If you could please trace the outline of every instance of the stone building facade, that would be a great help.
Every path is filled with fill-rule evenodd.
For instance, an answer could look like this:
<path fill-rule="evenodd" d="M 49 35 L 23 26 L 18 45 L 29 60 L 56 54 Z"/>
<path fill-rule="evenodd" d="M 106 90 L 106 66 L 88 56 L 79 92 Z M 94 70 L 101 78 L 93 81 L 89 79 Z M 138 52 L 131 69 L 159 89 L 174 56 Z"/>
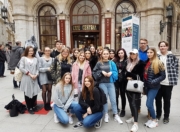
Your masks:
<path fill-rule="evenodd" d="M 74 47 L 81 47 L 85 45 L 93 44 L 96 46 L 109 46 L 112 48 L 118 49 L 121 45 L 121 19 L 126 16 L 133 14 L 140 17 L 140 37 L 148 40 L 150 46 L 157 47 L 158 42 L 162 40 L 169 41 L 171 50 L 178 55 L 180 54 L 180 0 L 113 0 L 11 0 L 13 8 L 13 17 L 15 21 L 15 25 L 16 31 L 15 36 L 16 40 L 21 40 L 23 43 L 27 40 L 33 35 L 37 38 L 37 42 L 38 42 L 41 49 L 45 46 L 54 46 L 54 41 L 61 39 L 67 46 Z M 172 16 L 169 18 L 167 18 L 167 11 L 166 9 L 170 4 L 172 8 Z M 163 31 L 160 35 L 160 23 L 161 19 L 162 21 L 161 27 L 163 27 Z M 109 35 L 107 37 L 107 30 Z"/>

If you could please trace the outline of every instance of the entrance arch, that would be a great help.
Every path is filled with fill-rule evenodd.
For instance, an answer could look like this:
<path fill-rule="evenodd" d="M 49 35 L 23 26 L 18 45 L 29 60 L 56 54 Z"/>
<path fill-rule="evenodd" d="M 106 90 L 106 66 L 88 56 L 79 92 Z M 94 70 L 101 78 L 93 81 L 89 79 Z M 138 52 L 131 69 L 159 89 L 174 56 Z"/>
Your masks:
<path fill-rule="evenodd" d="M 101 11 L 100 4 L 95 0 L 76 0 L 78 1 L 74 2 L 71 8 L 70 13 L 70 22 L 71 40 L 71 47 L 74 48 L 81 48 L 90 46 L 90 44 L 92 44 L 96 47 L 100 46 L 101 44 Z"/>

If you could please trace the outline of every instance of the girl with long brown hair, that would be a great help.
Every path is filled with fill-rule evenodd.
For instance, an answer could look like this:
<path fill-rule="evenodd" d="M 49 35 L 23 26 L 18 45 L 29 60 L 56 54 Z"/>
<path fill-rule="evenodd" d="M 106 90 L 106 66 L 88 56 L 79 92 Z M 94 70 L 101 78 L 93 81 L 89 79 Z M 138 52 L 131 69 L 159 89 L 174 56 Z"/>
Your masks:
<path fill-rule="evenodd" d="M 100 93 L 98 89 L 94 87 L 94 81 L 92 77 L 93 76 L 86 76 L 83 83 L 83 87 L 81 95 L 80 94 L 79 104 L 74 105 L 73 110 L 75 114 L 79 121 L 79 122 L 76 123 L 76 125 L 74 125 L 74 129 L 76 129 L 83 126 L 88 127 L 96 126 L 95 127 L 100 129 L 102 120 L 101 119 L 103 115 L 103 105 L 101 105 L 100 100 Z"/>
<path fill-rule="evenodd" d="M 54 110 L 54 122 L 56 123 L 60 122 L 65 125 L 69 123 L 69 124 L 73 124 L 73 120 L 71 116 L 71 115 L 70 111 L 67 115 L 67 111 L 70 109 L 73 109 L 73 103 L 74 95 L 72 82 L 72 78 L 70 73 L 68 72 L 64 74 L 60 82 L 55 86 L 54 99 L 54 106 L 53 104 Z"/>

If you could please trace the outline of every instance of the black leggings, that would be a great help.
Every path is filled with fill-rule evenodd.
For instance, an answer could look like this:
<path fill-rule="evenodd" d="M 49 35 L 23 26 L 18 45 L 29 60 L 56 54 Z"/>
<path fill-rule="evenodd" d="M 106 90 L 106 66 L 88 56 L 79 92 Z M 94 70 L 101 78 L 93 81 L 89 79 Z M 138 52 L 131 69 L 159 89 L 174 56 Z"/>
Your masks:
<path fill-rule="evenodd" d="M 42 85 L 42 97 L 44 104 L 49 103 L 51 102 L 52 88 L 52 84 L 46 84 Z M 47 101 L 46 98 L 46 97 L 48 97 Z"/>
<path fill-rule="evenodd" d="M 34 106 L 35 108 L 37 97 L 37 95 L 36 95 L 31 98 L 29 98 L 29 97 L 25 95 L 25 99 L 26 105 L 28 109 L 28 110 L 33 108 Z"/>
<path fill-rule="evenodd" d="M 127 91 L 127 95 L 130 107 L 131 113 L 134 118 L 134 122 L 138 122 L 138 110 L 140 106 L 140 102 L 141 94 L 139 93 L 131 92 Z"/>
<path fill-rule="evenodd" d="M 119 107 L 118 108 L 119 100 L 119 95 L 121 95 L 121 109 L 124 110 L 125 110 L 126 102 L 126 86 L 124 82 L 117 82 L 115 83 L 116 89 L 116 96 L 117 110 Z"/>

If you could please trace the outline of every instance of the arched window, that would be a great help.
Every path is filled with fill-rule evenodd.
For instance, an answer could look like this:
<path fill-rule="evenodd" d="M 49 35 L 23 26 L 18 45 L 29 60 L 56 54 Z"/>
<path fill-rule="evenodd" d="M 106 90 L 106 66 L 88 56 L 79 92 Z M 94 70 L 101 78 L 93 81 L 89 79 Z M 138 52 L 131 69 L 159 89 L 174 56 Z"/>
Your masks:
<path fill-rule="evenodd" d="M 38 14 L 39 28 L 40 47 L 42 51 L 45 48 L 43 47 L 49 46 L 50 48 L 54 48 L 55 46 L 55 41 L 57 38 L 57 19 L 55 15 L 56 15 L 56 10 L 50 5 L 46 5 L 42 7 L 41 7 Z"/>
<path fill-rule="evenodd" d="M 130 15 L 136 12 L 134 4 L 128 0 L 123 0 L 125 1 L 121 1 L 120 4 L 119 2 L 115 10 L 115 48 L 116 50 L 120 48 L 121 46 L 121 32 L 122 22 L 121 22 L 123 17 L 129 16 Z"/>

